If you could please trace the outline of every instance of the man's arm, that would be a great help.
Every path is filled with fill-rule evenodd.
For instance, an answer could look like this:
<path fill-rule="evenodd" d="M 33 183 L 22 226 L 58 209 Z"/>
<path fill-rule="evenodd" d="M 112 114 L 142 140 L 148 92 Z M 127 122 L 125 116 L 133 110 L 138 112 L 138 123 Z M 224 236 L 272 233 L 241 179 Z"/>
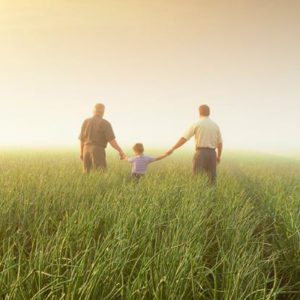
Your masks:
<path fill-rule="evenodd" d="M 105 131 L 105 135 L 106 139 L 109 143 L 119 154 L 121 159 L 122 159 L 126 156 L 121 148 L 118 144 L 116 140 L 114 132 L 112 126 L 108 121 L 107 123 L 106 129 Z"/>
<path fill-rule="evenodd" d="M 220 163 L 221 159 L 222 152 L 223 148 L 223 142 L 222 135 L 220 129 L 218 129 L 218 139 L 217 154 L 217 162 Z"/>
<path fill-rule="evenodd" d="M 187 141 L 187 139 L 182 137 L 183 138 L 180 138 L 176 144 L 168 151 L 167 152 L 168 155 L 172 154 L 174 151 L 184 145 Z"/>
<path fill-rule="evenodd" d="M 83 160 L 83 154 L 84 144 L 82 140 L 80 140 L 80 159 Z"/>
<path fill-rule="evenodd" d="M 80 159 L 83 160 L 83 156 L 84 144 L 84 130 L 86 125 L 86 121 L 84 121 L 81 127 L 80 136 L 79 134 L 80 146 Z"/>
<path fill-rule="evenodd" d="M 178 141 L 172 148 L 168 151 L 167 152 L 168 155 L 172 154 L 174 151 L 184 145 L 189 139 L 193 137 L 195 133 L 195 128 L 193 124 Z"/>
<path fill-rule="evenodd" d="M 217 149 L 217 162 L 220 163 L 221 159 L 222 152 L 223 148 L 223 144 L 221 143 L 219 143 Z"/>
<path fill-rule="evenodd" d="M 119 154 L 121 159 L 122 159 L 126 156 L 121 148 L 118 144 L 116 140 L 117 139 L 112 139 L 114 140 L 109 141 L 109 143 Z"/>

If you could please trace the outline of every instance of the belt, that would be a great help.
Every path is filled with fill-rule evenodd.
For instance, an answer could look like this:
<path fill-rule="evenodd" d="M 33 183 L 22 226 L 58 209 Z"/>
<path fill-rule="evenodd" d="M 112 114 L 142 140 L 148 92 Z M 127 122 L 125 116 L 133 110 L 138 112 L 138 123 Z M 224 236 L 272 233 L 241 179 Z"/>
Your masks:
<path fill-rule="evenodd" d="M 196 151 L 206 149 L 207 150 L 211 150 L 215 151 L 215 148 L 205 147 L 196 147 Z"/>
<path fill-rule="evenodd" d="M 107 148 L 104 146 L 94 144 L 88 143 L 90 144 L 84 144 L 84 147 L 93 147 L 102 148 L 104 150 Z"/>
<path fill-rule="evenodd" d="M 84 146 L 93 146 L 100 147 L 104 149 L 107 147 L 105 146 L 93 143 L 85 143 Z"/>

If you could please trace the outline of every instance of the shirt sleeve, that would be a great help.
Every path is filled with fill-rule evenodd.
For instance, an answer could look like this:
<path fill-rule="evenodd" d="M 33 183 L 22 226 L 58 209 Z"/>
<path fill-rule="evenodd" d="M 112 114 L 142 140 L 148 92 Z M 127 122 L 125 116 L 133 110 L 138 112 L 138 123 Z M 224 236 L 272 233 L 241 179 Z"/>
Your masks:
<path fill-rule="evenodd" d="M 115 135 L 112 127 L 110 123 L 108 123 L 105 130 L 105 137 L 108 142 L 109 142 L 115 139 Z"/>
<path fill-rule="evenodd" d="M 133 163 L 135 159 L 134 157 L 129 157 L 128 160 L 128 162 Z"/>
<path fill-rule="evenodd" d="M 183 138 L 185 138 L 187 140 L 191 139 L 194 135 L 195 133 L 194 125 L 191 125 L 193 126 L 189 126 L 191 127 L 184 133 Z"/>
<path fill-rule="evenodd" d="M 84 139 L 84 133 L 86 125 L 86 121 L 84 121 L 81 127 L 81 129 L 78 139 L 79 137 L 79 140 L 83 141 Z"/>
<path fill-rule="evenodd" d="M 156 161 L 156 158 L 152 157 L 147 157 L 147 161 L 148 163 L 152 163 L 152 162 Z"/>

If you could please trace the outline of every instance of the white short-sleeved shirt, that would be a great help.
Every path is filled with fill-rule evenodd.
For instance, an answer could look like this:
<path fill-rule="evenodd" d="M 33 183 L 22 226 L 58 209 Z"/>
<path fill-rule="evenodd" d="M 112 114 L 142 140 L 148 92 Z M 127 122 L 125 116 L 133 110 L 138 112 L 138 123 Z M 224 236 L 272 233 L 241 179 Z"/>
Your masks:
<path fill-rule="evenodd" d="M 220 129 L 218 125 L 208 117 L 204 117 L 194 124 L 187 130 L 183 136 L 186 140 L 188 140 L 194 136 L 195 138 L 195 143 L 197 148 L 201 147 L 205 148 L 209 148 L 216 149 L 221 142 L 222 144 L 222 137 Z"/>
<path fill-rule="evenodd" d="M 149 163 L 156 161 L 155 160 L 155 158 L 147 156 L 141 155 L 139 156 L 137 156 L 129 158 L 128 160 L 132 165 L 132 173 L 139 174 L 145 174 Z"/>

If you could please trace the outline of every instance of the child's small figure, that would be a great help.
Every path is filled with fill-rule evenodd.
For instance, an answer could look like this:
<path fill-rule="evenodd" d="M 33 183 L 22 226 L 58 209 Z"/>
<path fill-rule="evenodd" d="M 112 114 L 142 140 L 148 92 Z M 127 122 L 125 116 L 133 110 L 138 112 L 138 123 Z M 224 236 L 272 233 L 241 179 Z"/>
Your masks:
<path fill-rule="evenodd" d="M 145 156 L 144 153 L 144 147 L 142 143 L 136 143 L 133 148 L 135 155 L 136 156 L 128 158 L 129 157 L 125 156 L 124 159 L 132 164 L 132 177 L 137 180 L 138 180 L 145 175 L 148 165 L 153 162 L 158 161 L 168 156 L 168 154 L 167 153 L 163 155 L 157 157 L 153 157 Z"/>

